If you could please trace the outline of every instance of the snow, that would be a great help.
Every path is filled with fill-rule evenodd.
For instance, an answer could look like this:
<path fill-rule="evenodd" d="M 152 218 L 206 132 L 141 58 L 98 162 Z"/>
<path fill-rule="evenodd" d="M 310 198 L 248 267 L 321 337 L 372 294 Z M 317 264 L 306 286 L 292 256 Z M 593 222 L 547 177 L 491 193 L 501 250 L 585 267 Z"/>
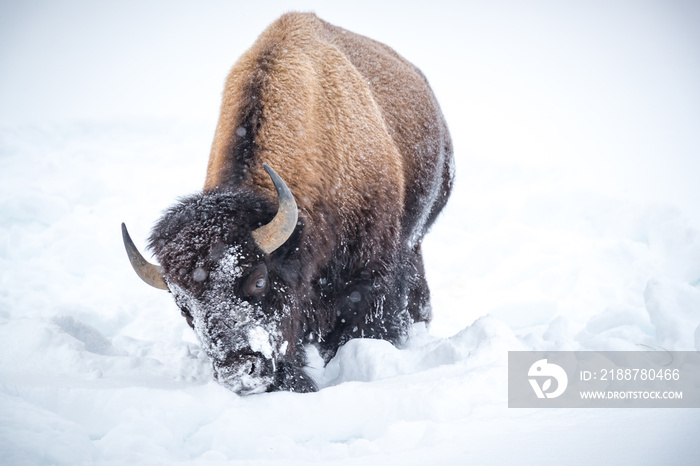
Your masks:
<path fill-rule="evenodd" d="M 249 329 L 248 334 L 248 343 L 252 351 L 259 352 L 267 359 L 272 359 L 272 346 L 270 342 L 270 334 L 263 328 L 259 326 L 256 326 Z"/>
<path fill-rule="evenodd" d="M 700 421 L 697 409 L 507 409 L 507 350 L 548 350 L 700 350 L 700 158 L 700 88 L 698 6 L 682 2 L 484 2 L 364 3 L 348 6 L 279 1 L 261 8 L 211 1 L 194 7 L 181 2 L 107 3 L 66 1 L 46 3 L 4 2 L 0 16 L 0 340 L 0 453 L 5 464 L 516 464 L 697 464 Z M 272 393 L 240 397 L 213 381 L 209 360 L 169 294 L 144 285 L 132 271 L 122 246 L 119 225 L 124 220 L 142 252 L 152 223 L 180 196 L 201 190 L 225 72 L 268 22 L 288 9 L 314 9 L 327 20 L 390 44 L 420 67 L 431 81 L 453 134 L 457 157 L 455 194 L 423 246 L 434 315 L 430 328 L 417 325 L 405 348 L 398 349 L 383 341 L 350 340 L 325 368 L 311 346 L 309 371 L 322 389 L 314 394 Z M 249 340 L 267 351 L 271 336 L 252 330 Z"/>

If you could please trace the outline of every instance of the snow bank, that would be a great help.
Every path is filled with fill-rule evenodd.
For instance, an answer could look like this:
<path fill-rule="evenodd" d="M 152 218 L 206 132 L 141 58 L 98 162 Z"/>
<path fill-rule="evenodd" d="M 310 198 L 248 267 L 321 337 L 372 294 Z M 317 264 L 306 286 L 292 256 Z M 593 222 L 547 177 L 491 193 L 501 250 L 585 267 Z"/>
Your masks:
<path fill-rule="evenodd" d="M 430 329 L 418 324 L 404 349 L 374 340 L 351 340 L 324 369 L 312 347 L 309 372 L 323 389 L 313 394 L 274 393 L 240 398 L 213 382 L 209 362 L 169 296 L 143 285 L 129 267 L 119 238 L 119 222 L 127 219 L 142 245 L 151 222 L 177 195 L 198 188 L 190 173 L 202 170 L 202 160 L 187 154 L 198 142 L 199 132 L 184 140 L 177 121 L 142 129 L 112 124 L 32 128 L 4 128 L 0 196 L 0 343 L 0 449 L 9 464 L 158 464 L 180 462 L 198 464 L 354 463 L 498 463 L 512 462 L 525 453 L 544 462 L 570 458 L 594 460 L 600 453 L 650 464 L 672 450 L 682 462 L 693 458 L 697 421 L 693 411 L 507 410 L 507 351 L 529 349 L 635 350 L 645 346 L 678 350 L 697 349 L 700 324 L 700 234 L 677 209 L 608 198 L 592 191 L 534 190 L 509 207 L 493 201 L 489 210 L 474 199 L 529 193 L 534 177 L 485 190 L 465 175 L 450 207 L 424 245 L 436 319 Z M 473 176 L 498 176 L 503 166 L 482 164 Z"/>

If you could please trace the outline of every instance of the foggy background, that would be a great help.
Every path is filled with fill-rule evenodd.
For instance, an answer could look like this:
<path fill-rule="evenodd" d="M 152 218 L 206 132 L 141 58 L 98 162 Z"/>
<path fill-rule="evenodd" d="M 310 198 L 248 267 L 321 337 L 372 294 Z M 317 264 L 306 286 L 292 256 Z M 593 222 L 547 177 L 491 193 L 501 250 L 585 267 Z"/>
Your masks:
<path fill-rule="evenodd" d="M 215 126 L 224 78 L 234 61 L 277 16 L 289 10 L 313 11 L 328 21 L 386 43 L 424 70 L 437 95 L 455 140 L 459 187 L 478 160 L 501 161 L 512 169 L 544 165 L 551 171 L 553 183 L 596 184 L 604 192 L 676 205 L 697 221 L 700 217 L 698 175 L 700 167 L 700 3 L 691 1 L 517 1 L 351 2 L 278 1 L 266 2 L 210 1 L 198 2 L 166 1 L 93 2 L 89 1 L 9 1 L 0 5 L 0 123 L 11 125 L 104 120 L 136 123 L 156 117 L 178 119 L 198 137 L 197 156 L 205 161 Z"/>

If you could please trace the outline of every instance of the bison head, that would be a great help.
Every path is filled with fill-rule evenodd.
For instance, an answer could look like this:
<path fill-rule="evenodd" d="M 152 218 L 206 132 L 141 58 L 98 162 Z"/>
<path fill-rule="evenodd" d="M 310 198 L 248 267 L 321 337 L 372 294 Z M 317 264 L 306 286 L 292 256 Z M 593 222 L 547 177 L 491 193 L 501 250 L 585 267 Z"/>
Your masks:
<path fill-rule="evenodd" d="M 293 196 L 283 180 L 268 166 L 264 165 L 278 193 L 277 215 L 268 201 L 252 191 L 214 191 L 185 198 L 166 212 L 153 229 L 149 244 L 161 264 L 157 266 L 146 262 L 132 242 L 124 225 L 122 229 L 126 249 L 132 265 L 139 276 L 151 286 L 171 291 L 182 314 L 193 329 L 211 361 L 215 378 L 223 385 L 239 394 L 248 394 L 283 388 L 298 391 L 314 390 L 313 382 L 299 368 L 303 366 L 303 352 L 299 344 L 302 322 L 297 299 L 299 287 L 298 279 L 290 270 L 289 257 L 294 255 L 290 245 L 283 246 L 295 232 L 298 213 Z"/>

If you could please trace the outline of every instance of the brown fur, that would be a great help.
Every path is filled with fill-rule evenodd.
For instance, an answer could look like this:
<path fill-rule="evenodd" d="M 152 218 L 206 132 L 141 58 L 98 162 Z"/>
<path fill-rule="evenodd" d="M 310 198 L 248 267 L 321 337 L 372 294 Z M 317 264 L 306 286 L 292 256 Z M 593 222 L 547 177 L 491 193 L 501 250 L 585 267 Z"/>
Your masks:
<path fill-rule="evenodd" d="M 234 66 L 226 81 L 220 116 L 210 156 L 204 190 L 209 191 L 228 183 L 237 163 L 235 146 L 241 137 L 237 133 L 246 105 L 250 105 L 250 86 L 260 87 L 263 98 L 261 131 L 254 134 L 258 160 L 248 169 L 252 172 L 242 182 L 254 188 L 264 186 L 270 199 L 274 199 L 272 186 L 261 166 L 262 161 L 268 163 L 285 179 L 296 197 L 301 212 L 316 228 L 316 235 L 309 239 L 317 246 L 327 238 L 322 233 L 326 223 L 320 206 L 329 204 L 329 192 L 350 229 L 373 206 L 391 206 L 396 226 L 404 216 L 403 207 L 406 203 L 418 212 L 424 207 L 427 190 L 443 172 L 434 168 L 445 162 L 437 157 L 443 151 L 425 146 L 438 133 L 447 134 L 446 125 L 426 80 L 420 71 L 385 45 L 329 24 L 312 14 L 288 13 L 272 24 Z M 397 241 L 401 232 L 394 230 L 385 232 L 386 241 Z M 415 225 L 403 224 L 405 234 Z"/>

